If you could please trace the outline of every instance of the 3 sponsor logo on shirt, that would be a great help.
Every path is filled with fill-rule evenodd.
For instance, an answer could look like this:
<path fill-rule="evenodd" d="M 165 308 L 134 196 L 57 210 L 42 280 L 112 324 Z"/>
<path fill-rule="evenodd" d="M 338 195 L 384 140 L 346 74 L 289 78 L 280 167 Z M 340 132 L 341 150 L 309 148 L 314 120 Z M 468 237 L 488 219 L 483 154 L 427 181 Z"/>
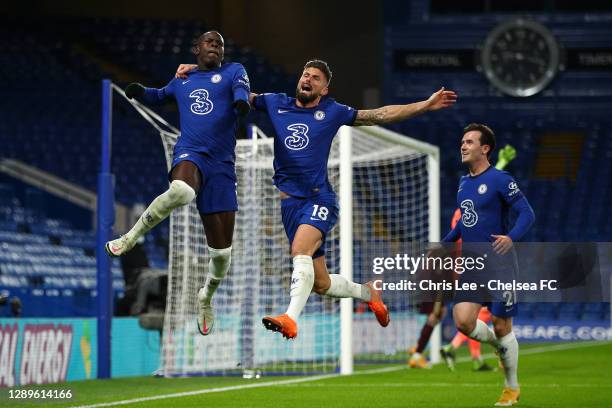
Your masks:
<path fill-rule="evenodd" d="M 478 221 L 478 215 L 475 210 L 473 201 L 469 199 L 465 199 L 467 200 L 462 201 L 460 205 L 461 209 L 463 210 L 461 219 L 462 223 L 465 227 L 472 227 L 476 225 Z"/>
<path fill-rule="evenodd" d="M 190 109 L 194 114 L 201 115 L 205 115 L 211 112 L 214 106 L 213 103 L 209 98 L 209 92 L 205 89 L 196 89 L 191 92 L 189 96 L 190 98 L 194 98 L 195 102 L 191 104 Z"/>
<path fill-rule="evenodd" d="M 285 138 L 284 143 L 287 148 L 291 150 L 301 150 L 305 148 L 309 143 L 309 139 L 307 135 L 309 128 L 306 124 L 298 123 L 287 126 L 287 129 L 293 132 L 291 135 Z"/>

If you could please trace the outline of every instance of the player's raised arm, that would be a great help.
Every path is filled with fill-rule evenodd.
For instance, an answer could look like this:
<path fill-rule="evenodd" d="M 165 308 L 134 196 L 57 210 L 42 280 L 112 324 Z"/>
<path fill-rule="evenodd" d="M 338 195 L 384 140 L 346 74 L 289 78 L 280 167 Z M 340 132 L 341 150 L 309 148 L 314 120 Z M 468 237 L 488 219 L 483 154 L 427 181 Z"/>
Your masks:
<path fill-rule="evenodd" d="M 141 102 L 148 103 L 158 103 L 173 95 L 173 91 L 172 80 L 169 84 L 162 88 L 152 88 L 146 87 L 139 83 L 130 83 L 125 89 L 125 94 L 128 99 L 135 99 Z"/>
<path fill-rule="evenodd" d="M 268 102 L 267 100 L 272 94 L 264 93 L 259 94 L 251 92 L 249 96 L 249 102 L 254 110 L 262 112 L 268 112 Z"/>
<path fill-rule="evenodd" d="M 389 105 L 370 110 L 359 110 L 355 119 L 354 126 L 362 126 L 386 124 L 402 121 L 426 112 L 446 108 L 451 106 L 457 101 L 457 96 L 454 91 L 447 91 L 443 86 L 440 90 L 432 94 L 428 100 L 418 102 L 404 105 Z"/>

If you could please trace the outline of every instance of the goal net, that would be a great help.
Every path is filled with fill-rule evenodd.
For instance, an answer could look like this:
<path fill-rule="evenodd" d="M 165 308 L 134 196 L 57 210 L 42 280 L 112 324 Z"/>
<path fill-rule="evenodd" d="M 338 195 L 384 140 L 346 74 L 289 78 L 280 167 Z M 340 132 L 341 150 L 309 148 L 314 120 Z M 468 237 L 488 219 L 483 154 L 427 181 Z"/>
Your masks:
<path fill-rule="evenodd" d="M 291 260 L 288 241 L 282 225 L 278 190 L 273 185 L 273 139 L 254 127 L 252 139 L 238 141 L 236 151 L 237 190 L 239 207 L 235 225 L 231 269 L 213 297 L 216 319 L 214 333 L 205 337 L 198 334 L 196 323 L 198 289 L 204 284 L 208 270 L 207 244 L 201 221 L 194 203 L 176 210 L 171 214 L 168 295 L 162 339 L 161 370 L 165 376 L 255 374 L 311 374 L 339 371 L 341 350 L 341 318 L 339 301 L 312 293 L 298 322 L 299 332 L 297 339 L 287 341 L 278 334 L 266 330 L 261 322 L 262 316 L 283 314 L 290 301 Z M 353 230 L 353 280 L 362 283 L 374 279 L 370 260 L 376 256 L 389 256 L 385 252 L 411 242 L 425 242 L 438 239 L 437 148 L 381 128 L 350 128 L 351 146 Z M 420 321 L 412 307 L 416 301 L 405 294 L 384 292 L 383 296 L 390 309 L 392 321 L 388 328 L 381 328 L 365 305 L 356 300 L 353 307 L 351 338 L 354 362 L 379 362 L 404 360 L 407 348 L 415 343 Z M 136 109 L 159 130 L 169 166 L 172 160 L 172 150 L 179 133 L 146 107 L 133 102 Z M 340 273 L 340 229 L 338 225 L 327 238 L 327 265 L 330 273 Z M 331 184 L 339 192 L 340 166 L 339 142 L 336 136 L 331 152 L 328 168 Z"/>

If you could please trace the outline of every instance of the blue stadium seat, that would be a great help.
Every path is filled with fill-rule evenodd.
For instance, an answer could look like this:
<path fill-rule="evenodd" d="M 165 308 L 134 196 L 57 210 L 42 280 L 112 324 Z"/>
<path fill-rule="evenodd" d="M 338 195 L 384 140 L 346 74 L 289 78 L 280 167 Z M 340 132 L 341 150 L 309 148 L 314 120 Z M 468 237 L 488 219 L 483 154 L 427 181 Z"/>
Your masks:
<path fill-rule="evenodd" d="M 565 303 L 559 303 L 558 312 L 558 318 L 561 320 L 576 320 L 581 316 L 581 312 L 582 304 L 577 302 L 571 302 Z"/>
<path fill-rule="evenodd" d="M 536 310 L 534 313 L 534 318 L 541 319 L 556 320 L 558 316 L 558 305 L 555 303 L 547 303 L 543 302 L 537 304 Z"/>
<path fill-rule="evenodd" d="M 521 318 L 531 319 L 534 318 L 535 312 L 536 312 L 537 304 L 529 302 L 524 302 L 519 304 L 519 314 Z"/>
<path fill-rule="evenodd" d="M 585 321 L 596 321 L 603 320 L 607 309 L 609 312 L 609 304 L 599 302 L 595 303 L 590 302 L 583 304 L 581 319 Z"/>

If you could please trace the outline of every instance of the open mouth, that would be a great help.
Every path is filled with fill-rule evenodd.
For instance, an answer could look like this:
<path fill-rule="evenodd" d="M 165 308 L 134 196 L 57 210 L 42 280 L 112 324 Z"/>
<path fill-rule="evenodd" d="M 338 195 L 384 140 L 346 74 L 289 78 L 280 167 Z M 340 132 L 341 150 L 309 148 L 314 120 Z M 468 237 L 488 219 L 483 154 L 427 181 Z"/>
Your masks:
<path fill-rule="evenodd" d="M 304 84 L 301 86 L 301 90 L 305 92 L 309 92 L 312 91 L 312 87 L 311 86 L 307 84 Z"/>

